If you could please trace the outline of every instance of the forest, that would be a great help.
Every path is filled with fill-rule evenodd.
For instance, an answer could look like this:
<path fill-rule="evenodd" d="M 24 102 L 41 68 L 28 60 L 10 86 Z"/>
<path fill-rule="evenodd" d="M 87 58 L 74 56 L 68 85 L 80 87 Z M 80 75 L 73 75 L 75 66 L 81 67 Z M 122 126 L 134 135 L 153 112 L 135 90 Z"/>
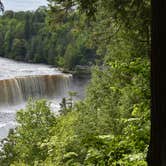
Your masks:
<path fill-rule="evenodd" d="M 68 0 L 49 0 L 49 8 L 42 7 L 34 12 L 17 12 L 7 11 L 0 18 L 0 55 L 4 57 L 27 62 L 44 63 L 49 64 L 69 70 L 74 70 L 78 65 L 91 66 L 91 80 L 87 88 L 87 93 L 85 99 L 77 102 L 73 106 L 72 101 L 74 93 L 70 93 L 70 98 L 62 100 L 58 116 L 52 112 L 48 103 L 46 100 L 30 100 L 25 108 L 17 112 L 16 118 L 18 125 L 15 129 L 11 129 L 7 137 L 1 141 L 0 162 L 0 166 L 110 166 L 147 166 L 146 158 L 150 139 L 150 101 L 151 97 L 150 88 L 150 47 L 151 39 L 150 35 L 151 7 L 149 0 L 115 0 L 98 0 L 94 1 L 78 0 L 72 1 Z"/>
<path fill-rule="evenodd" d="M 67 70 L 74 70 L 77 65 L 84 65 L 90 66 L 95 63 L 95 58 L 97 60 L 96 49 L 91 47 L 86 44 L 88 39 L 88 34 L 85 30 L 80 32 L 76 25 L 83 18 L 79 17 L 77 13 L 73 12 L 72 16 L 68 16 L 62 26 L 58 22 L 57 28 L 53 30 L 50 27 L 46 7 L 43 6 L 38 8 L 35 12 L 25 11 L 26 12 L 20 11 L 21 12 L 6 11 L 3 16 L 0 17 L 0 30 L 1 28 L 0 37 L 0 56 L 13 59 L 15 60 L 28 62 L 33 63 L 44 63 L 61 67 Z M 78 22 L 73 23 L 73 16 Z"/>

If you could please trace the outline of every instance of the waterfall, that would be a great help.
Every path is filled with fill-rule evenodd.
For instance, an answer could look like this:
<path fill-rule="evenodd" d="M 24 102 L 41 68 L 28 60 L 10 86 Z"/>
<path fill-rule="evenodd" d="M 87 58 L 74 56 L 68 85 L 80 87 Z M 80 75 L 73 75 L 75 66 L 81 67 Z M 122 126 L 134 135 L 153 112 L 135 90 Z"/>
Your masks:
<path fill-rule="evenodd" d="M 0 80 L 0 105 L 13 105 L 18 104 L 22 102 L 27 100 L 29 97 L 40 98 L 47 98 L 51 97 L 62 96 L 66 93 L 69 86 L 71 76 L 69 76 L 61 74 L 56 74 L 58 75 L 40 75 L 34 76 L 36 75 L 30 76 L 15 77 L 13 78 Z"/>

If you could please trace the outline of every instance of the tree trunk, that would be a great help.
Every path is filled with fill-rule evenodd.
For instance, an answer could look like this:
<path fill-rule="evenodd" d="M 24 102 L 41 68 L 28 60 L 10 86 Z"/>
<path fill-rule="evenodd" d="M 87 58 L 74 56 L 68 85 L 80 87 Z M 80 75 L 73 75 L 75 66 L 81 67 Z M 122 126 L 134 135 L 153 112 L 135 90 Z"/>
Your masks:
<path fill-rule="evenodd" d="M 148 157 L 148 165 L 151 166 L 166 166 L 166 40 L 166 28 L 166 24 L 165 26 L 166 20 L 166 0 L 151 0 L 152 4 L 152 36 L 151 69 L 151 89 L 152 97 L 151 118 L 151 137 L 149 150 Z"/>

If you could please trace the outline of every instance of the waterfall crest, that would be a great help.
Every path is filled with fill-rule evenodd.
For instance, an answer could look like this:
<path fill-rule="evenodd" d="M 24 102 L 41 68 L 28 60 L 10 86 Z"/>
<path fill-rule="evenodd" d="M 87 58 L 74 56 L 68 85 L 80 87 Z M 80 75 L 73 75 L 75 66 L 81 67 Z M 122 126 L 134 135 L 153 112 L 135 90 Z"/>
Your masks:
<path fill-rule="evenodd" d="M 13 78 L 0 80 L 0 91 L 1 89 L 0 96 L 0 105 L 9 105 L 18 104 L 22 102 L 27 100 L 30 97 L 39 98 L 43 98 L 48 97 L 46 98 L 60 96 L 64 95 L 67 91 L 69 87 L 70 81 L 71 76 L 60 74 L 56 74 L 58 75 L 40 75 L 34 76 L 36 75 L 31 76 L 15 77 Z"/>

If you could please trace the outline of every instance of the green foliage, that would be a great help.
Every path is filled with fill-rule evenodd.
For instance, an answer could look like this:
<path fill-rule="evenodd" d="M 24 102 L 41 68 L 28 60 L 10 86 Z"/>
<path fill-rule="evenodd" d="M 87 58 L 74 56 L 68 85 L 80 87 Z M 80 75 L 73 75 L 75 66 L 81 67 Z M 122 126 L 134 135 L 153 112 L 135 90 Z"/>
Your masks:
<path fill-rule="evenodd" d="M 149 116 L 150 104 L 150 90 L 149 81 L 150 77 L 149 52 L 150 41 L 149 32 L 149 22 L 150 18 L 149 13 L 150 5 L 147 0 L 139 1 L 141 2 L 127 0 L 122 2 L 121 0 L 82 1 L 78 0 L 73 1 L 67 0 L 49 0 L 50 4 L 49 17 L 46 18 L 50 29 L 40 29 L 40 34 L 36 37 L 29 37 L 31 53 L 28 58 L 37 61 L 42 62 L 45 57 L 43 52 L 36 52 L 36 48 L 40 49 L 47 48 L 44 52 L 55 52 L 57 56 L 48 55 L 49 63 L 53 62 L 58 65 L 72 70 L 78 64 L 88 64 L 87 61 L 96 58 L 93 51 L 96 50 L 99 57 L 96 61 L 97 65 L 93 67 L 92 78 L 87 89 L 87 95 L 83 101 L 78 102 L 73 105 L 72 98 L 75 94 L 71 91 L 69 99 L 62 99 L 59 115 L 55 117 L 45 101 L 30 102 L 24 111 L 18 112 L 17 116 L 17 120 L 19 124 L 16 130 L 10 133 L 7 139 L 3 143 L 3 147 L 0 156 L 2 164 L 24 165 L 77 166 L 109 166 L 147 166 L 146 157 L 149 141 L 150 120 Z M 12 49 L 12 34 L 9 30 L 5 35 L 6 40 L 5 47 L 6 52 Z M 94 16 L 95 21 L 87 22 L 85 15 L 79 16 L 78 9 L 85 12 L 88 16 Z M 10 23 L 11 30 L 15 22 L 13 19 Z M 43 38 L 48 35 L 47 31 L 51 33 L 51 38 Z M 49 47 L 43 47 L 41 40 Z M 72 8 L 73 5 L 77 5 L 77 8 Z M 41 27 L 39 23 L 37 27 Z"/>
<path fill-rule="evenodd" d="M 50 110 L 49 106 L 45 100 L 38 101 L 34 101 L 30 100 L 25 109 L 23 110 L 18 111 L 17 114 L 16 118 L 18 123 L 19 123 L 18 127 L 13 131 L 12 129 L 7 138 L 2 141 L 5 144 L 1 151 L 0 165 L 4 165 L 5 166 L 15 162 L 19 163 L 20 161 L 28 165 L 33 165 L 37 159 L 37 161 L 43 160 L 46 158 L 47 154 L 47 149 L 45 148 L 41 148 L 41 145 L 45 139 L 48 139 L 51 135 L 52 134 L 50 130 L 56 123 L 56 119 L 54 115 Z"/>
<path fill-rule="evenodd" d="M 26 54 L 26 41 L 24 39 L 20 39 L 22 40 L 15 38 L 17 39 L 14 39 L 11 50 L 12 52 L 12 53 L 11 57 L 16 60 L 23 60 L 25 58 Z"/>
<path fill-rule="evenodd" d="M 67 70 L 74 70 L 76 65 L 86 65 L 90 62 L 94 62 L 93 58 L 96 54 L 95 49 L 87 47 L 85 44 L 88 35 L 83 32 L 79 31 L 78 27 L 73 23 L 72 17 L 77 17 L 78 23 L 83 18 L 73 11 L 71 15 L 67 17 L 63 23 L 57 23 L 55 28 L 53 32 L 49 22 L 53 17 L 50 13 L 50 16 L 46 16 L 46 8 L 40 8 L 33 12 L 20 12 L 6 11 L 3 16 L 0 16 L 0 50 L 0 56 L 6 57 L 14 59 L 28 62 L 43 63 L 54 65 L 65 68 Z M 59 13 L 54 13 L 58 17 Z M 87 52 L 91 52 L 89 53 L 87 57 Z"/>

